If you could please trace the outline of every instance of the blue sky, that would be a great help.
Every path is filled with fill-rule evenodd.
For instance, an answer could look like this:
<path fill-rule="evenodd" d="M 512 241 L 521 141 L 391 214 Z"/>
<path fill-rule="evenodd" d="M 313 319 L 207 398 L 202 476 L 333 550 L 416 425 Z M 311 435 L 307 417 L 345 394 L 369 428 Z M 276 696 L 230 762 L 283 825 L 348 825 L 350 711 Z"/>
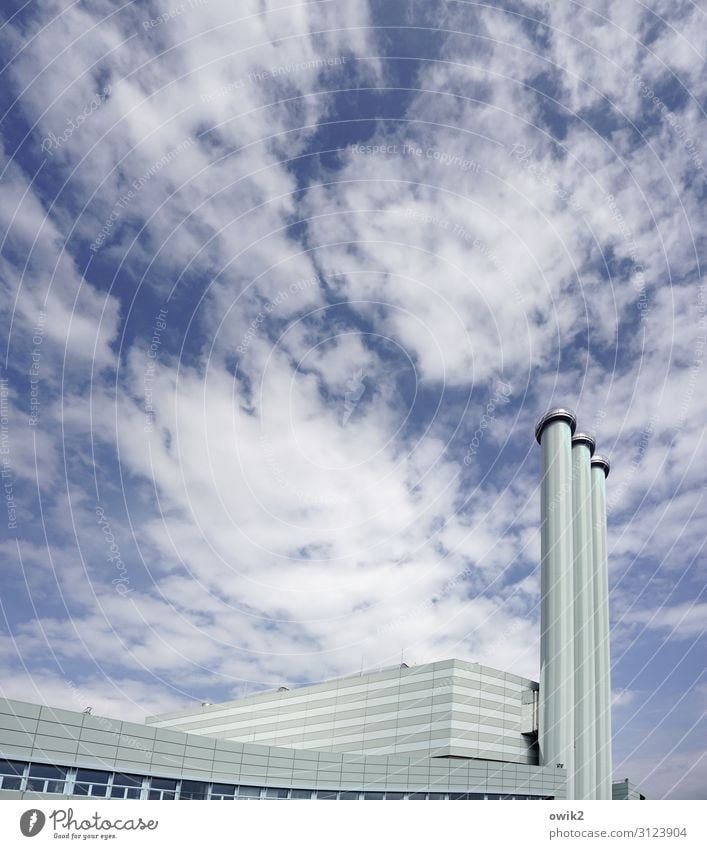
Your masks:
<path fill-rule="evenodd" d="M 705 14 L 690 2 L 507 3 L 325 2 L 193 2 L 5 5 L 2 30 L 2 387 L 3 578 L 0 668 L 3 695 L 132 717 L 395 663 L 458 657 L 538 677 L 539 458 L 532 425 L 551 404 L 570 405 L 613 463 L 608 483 L 616 778 L 630 777 L 654 797 L 703 798 L 707 795 L 705 641 L 705 314 L 704 250 L 706 42 Z"/>

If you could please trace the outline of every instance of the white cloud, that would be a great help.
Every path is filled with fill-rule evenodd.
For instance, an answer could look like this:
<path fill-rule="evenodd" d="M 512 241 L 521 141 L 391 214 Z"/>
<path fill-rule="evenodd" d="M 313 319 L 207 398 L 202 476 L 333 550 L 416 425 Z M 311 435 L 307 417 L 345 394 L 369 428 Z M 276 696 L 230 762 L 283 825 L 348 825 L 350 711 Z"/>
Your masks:
<path fill-rule="evenodd" d="M 685 602 L 681 604 L 661 607 L 654 610 L 643 610 L 630 613 L 625 617 L 628 622 L 644 623 L 647 628 L 657 630 L 668 630 L 672 638 L 687 639 L 703 635 L 707 629 L 707 603 L 691 602 Z"/>
<path fill-rule="evenodd" d="M 549 24 L 536 41 L 528 24 L 492 7 L 474 10 L 475 39 L 463 34 L 472 21 L 466 8 L 445 10 L 451 30 L 435 62 L 423 63 L 402 120 L 381 122 L 367 143 L 387 152 L 343 149 L 335 166 L 311 163 L 319 123 L 348 118 L 330 88 L 389 82 L 389 62 L 364 59 L 380 52 L 365 5 L 301 4 L 283 11 L 267 4 L 212 3 L 145 27 L 167 8 L 70 7 L 39 33 L 55 6 L 37 11 L 28 33 L 5 27 L 10 45 L 20 51 L 11 71 L 36 150 L 57 191 L 6 159 L 4 223 L 10 234 L 3 269 L 18 331 L 28 333 L 47 297 L 39 449 L 49 560 L 41 537 L 21 541 L 24 574 L 38 606 L 3 643 L 4 675 L 15 695 L 73 705 L 72 688 L 46 659 L 52 651 L 97 709 L 116 714 L 163 711 L 214 689 L 238 695 L 243 688 L 320 678 L 397 661 L 421 662 L 454 655 L 537 676 L 537 450 L 531 435 L 535 418 L 552 400 L 577 407 L 583 428 L 591 422 L 614 465 L 609 482 L 612 589 L 619 677 L 641 638 L 682 641 L 702 633 L 704 605 L 690 603 L 705 582 L 698 555 L 702 541 L 705 400 L 702 396 L 705 286 L 696 265 L 704 216 L 699 171 L 686 139 L 704 136 L 703 115 L 690 101 L 669 120 L 633 80 L 658 89 L 672 69 L 699 95 L 697 12 L 686 7 L 645 46 L 649 12 L 611 1 L 580 10 L 541 4 Z M 93 473 L 130 576 L 130 594 L 120 596 L 95 515 Z M 501 380 L 511 386 L 510 404 L 498 407 L 469 466 L 463 460 L 489 398 Z M 59 144 L 39 145 L 84 109 L 106 85 L 111 93 Z M 639 711 L 643 683 L 616 681 L 618 707 Z M 22 487 L 32 478 L 34 458 L 24 442 L 14 456 Z M 94 241 L 112 220 L 86 270 L 74 243 Z M 148 350 L 160 304 L 168 313 L 154 360 Z M 135 706 L 144 679 L 153 683 L 150 705 Z M 20 344 L 12 365 L 26 371 L 27 354 Z M 16 390 L 13 417 L 27 405 Z"/>

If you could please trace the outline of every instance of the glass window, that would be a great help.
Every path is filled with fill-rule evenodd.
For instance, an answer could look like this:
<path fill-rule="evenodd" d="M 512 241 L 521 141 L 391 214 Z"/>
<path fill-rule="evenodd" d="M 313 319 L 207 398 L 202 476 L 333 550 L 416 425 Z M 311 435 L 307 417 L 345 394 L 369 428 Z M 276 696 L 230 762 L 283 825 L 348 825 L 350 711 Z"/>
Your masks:
<path fill-rule="evenodd" d="M 109 772 L 83 769 L 78 769 L 73 793 L 76 795 L 97 796 L 106 796 L 110 774 Z"/>
<path fill-rule="evenodd" d="M 207 798 L 207 794 L 208 784 L 205 782 L 186 780 L 182 780 L 180 791 L 180 799 L 189 800 L 201 800 Z"/>
<path fill-rule="evenodd" d="M 113 783 L 110 794 L 112 798 L 135 799 L 140 799 L 143 780 L 142 776 L 128 774 L 116 773 L 113 779 Z"/>
<path fill-rule="evenodd" d="M 483 800 L 485 797 L 485 795 L 481 793 L 450 793 L 449 795 L 449 799 L 471 800 Z"/>
<path fill-rule="evenodd" d="M 401 792 L 387 792 L 385 795 L 386 800 L 394 799 L 397 800 L 404 800 L 405 794 Z"/>
<path fill-rule="evenodd" d="M 359 795 L 360 795 L 358 791 L 341 791 L 339 794 L 339 799 L 347 799 L 345 800 L 359 799 Z"/>
<path fill-rule="evenodd" d="M 287 799 L 289 796 L 289 790 L 284 788 L 265 788 L 265 799 Z"/>
<path fill-rule="evenodd" d="M 318 790 L 316 796 L 317 799 L 336 800 L 338 797 L 338 791 L 334 791 Z"/>
<path fill-rule="evenodd" d="M 212 784 L 210 798 L 219 800 L 230 799 L 235 799 L 236 790 L 235 785 L 217 783 Z"/>
<path fill-rule="evenodd" d="M 254 786 L 240 785 L 238 791 L 238 797 L 243 798 L 260 798 L 261 788 Z"/>
<path fill-rule="evenodd" d="M 66 768 L 40 764 L 30 764 L 27 788 L 30 791 L 46 793 L 63 793 L 65 789 Z"/>
<path fill-rule="evenodd" d="M 446 798 L 446 794 L 440 793 L 429 793 L 428 795 L 428 799 L 431 800 L 443 800 Z"/>
<path fill-rule="evenodd" d="M 148 799 L 168 799 L 172 800 L 176 798 L 176 791 L 177 781 L 173 779 L 152 778 L 150 782 L 150 790 L 148 794 Z"/>
<path fill-rule="evenodd" d="M 27 766 L 26 762 L 17 761 L 2 759 L 0 759 L 0 775 L 17 775 L 22 776 L 24 772 L 24 768 Z"/>
<path fill-rule="evenodd" d="M 381 800 L 384 798 L 384 794 L 381 792 L 364 792 L 363 797 L 364 800 L 368 799 L 369 800 Z"/>
<path fill-rule="evenodd" d="M 427 793 L 411 793 L 408 795 L 408 799 L 426 799 L 427 797 Z"/>
<path fill-rule="evenodd" d="M 311 790 L 297 789 L 292 789 L 290 797 L 292 799 L 313 799 L 313 794 Z"/>
<path fill-rule="evenodd" d="M 44 778 L 50 778 L 54 779 L 66 777 L 66 768 L 42 764 L 31 764 L 29 773 L 31 777 Z"/>
<path fill-rule="evenodd" d="M 25 762 L 6 760 L 0 760 L 0 789 L 7 790 L 20 790 L 25 769 L 27 765 Z"/>
<path fill-rule="evenodd" d="M 499 800 L 504 797 L 499 794 L 487 794 L 486 797 L 489 800 Z"/>

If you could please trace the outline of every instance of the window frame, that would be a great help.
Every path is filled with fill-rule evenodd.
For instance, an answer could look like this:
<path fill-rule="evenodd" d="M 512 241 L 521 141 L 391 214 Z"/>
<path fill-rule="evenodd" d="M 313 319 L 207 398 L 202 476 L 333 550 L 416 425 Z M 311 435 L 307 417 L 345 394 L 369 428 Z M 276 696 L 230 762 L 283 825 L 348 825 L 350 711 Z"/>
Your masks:
<path fill-rule="evenodd" d="M 170 778 L 158 776 L 148 776 L 147 793 L 147 799 L 154 801 L 158 801 L 167 800 L 171 801 L 179 798 L 181 779 Z M 174 788 L 170 787 L 166 788 L 155 787 L 153 781 L 164 782 L 174 782 Z"/>
<path fill-rule="evenodd" d="M 119 772 L 113 771 L 111 778 L 108 798 L 122 800 L 128 800 L 145 799 L 144 791 L 145 789 L 146 777 L 138 774 Z M 135 784 L 126 784 L 119 780 L 120 777 L 131 778 L 137 779 Z M 137 795 L 133 796 L 126 795 L 126 791 L 136 791 Z M 123 791 L 121 795 L 115 791 Z"/>
<path fill-rule="evenodd" d="M 110 793 L 113 777 L 115 773 L 113 771 L 97 770 L 82 767 L 78 767 L 73 771 L 71 791 L 71 795 L 75 795 L 87 798 L 111 798 Z M 85 772 L 104 773 L 106 776 L 105 783 L 101 781 L 83 780 L 79 777 L 79 772 Z M 100 787 L 105 788 L 105 793 L 101 794 L 92 792 L 94 787 Z M 81 793 L 76 790 L 80 786 L 84 786 L 88 788 L 86 793 Z"/>
<path fill-rule="evenodd" d="M 71 786 L 72 770 L 70 767 L 64 767 L 38 762 L 34 763 L 30 762 L 26 778 L 26 792 L 43 793 L 55 795 L 70 795 Z M 49 770 L 55 770 L 59 773 L 63 773 L 63 777 L 50 776 L 32 775 L 32 769 L 43 768 Z M 42 782 L 41 790 L 31 784 L 31 782 Z M 54 789 L 54 785 L 61 785 L 61 789 Z"/>
<path fill-rule="evenodd" d="M 179 795 L 179 799 L 187 801 L 206 800 L 210 797 L 210 789 L 212 782 L 208 781 L 193 779 L 186 779 L 182 778 L 180 781 Z M 185 785 L 198 785 L 203 787 L 202 795 L 193 795 L 194 791 L 187 790 L 185 791 L 192 795 L 184 796 L 185 790 Z"/>
<path fill-rule="evenodd" d="M 238 784 L 229 784 L 221 782 L 209 782 L 209 793 L 208 798 L 211 800 L 235 800 L 237 795 Z M 231 792 L 227 792 L 217 788 L 231 788 Z"/>
<path fill-rule="evenodd" d="M 27 761 L 15 760 L 11 758 L 1 758 L 2 762 L 8 764 L 15 764 L 23 769 L 19 772 L 4 772 L 0 771 L 0 790 L 20 792 L 24 791 L 26 784 L 26 780 L 30 762 Z M 20 786 L 16 787 L 6 786 L 6 779 L 16 780 Z"/>

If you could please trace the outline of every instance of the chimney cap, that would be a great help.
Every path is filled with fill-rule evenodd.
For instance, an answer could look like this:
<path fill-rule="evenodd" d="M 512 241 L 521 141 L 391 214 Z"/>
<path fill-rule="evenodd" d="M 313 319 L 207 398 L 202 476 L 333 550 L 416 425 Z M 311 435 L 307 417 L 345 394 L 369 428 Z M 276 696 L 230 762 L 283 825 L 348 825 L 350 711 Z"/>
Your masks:
<path fill-rule="evenodd" d="M 596 440 L 593 435 L 585 432 L 578 432 L 573 435 L 572 440 L 572 445 L 579 444 L 587 445 L 590 450 L 590 456 L 593 455 L 596 448 Z"/>
<path fill-rule="evenodd" d="M 605 456 L 601 455 L 594 455 L 591 460 L 591 466 L 595 466 L 603 469 L 605 477 L 608 477 L 610 470 L 610 463 L 609 459 Z"/>
<path fill-rule="evenodd" d="M 576 417 L 573 411 L 566 408 L 554 408 L 545 414 L 538 422 L 535 428 L 535 435 L 536 439 L 540 444 L 542 432 L 547 424 L 553 421 L 558 420 L 566 421 L 569 425 L 572 433 L 574 433 L 576 426 Z"/>

